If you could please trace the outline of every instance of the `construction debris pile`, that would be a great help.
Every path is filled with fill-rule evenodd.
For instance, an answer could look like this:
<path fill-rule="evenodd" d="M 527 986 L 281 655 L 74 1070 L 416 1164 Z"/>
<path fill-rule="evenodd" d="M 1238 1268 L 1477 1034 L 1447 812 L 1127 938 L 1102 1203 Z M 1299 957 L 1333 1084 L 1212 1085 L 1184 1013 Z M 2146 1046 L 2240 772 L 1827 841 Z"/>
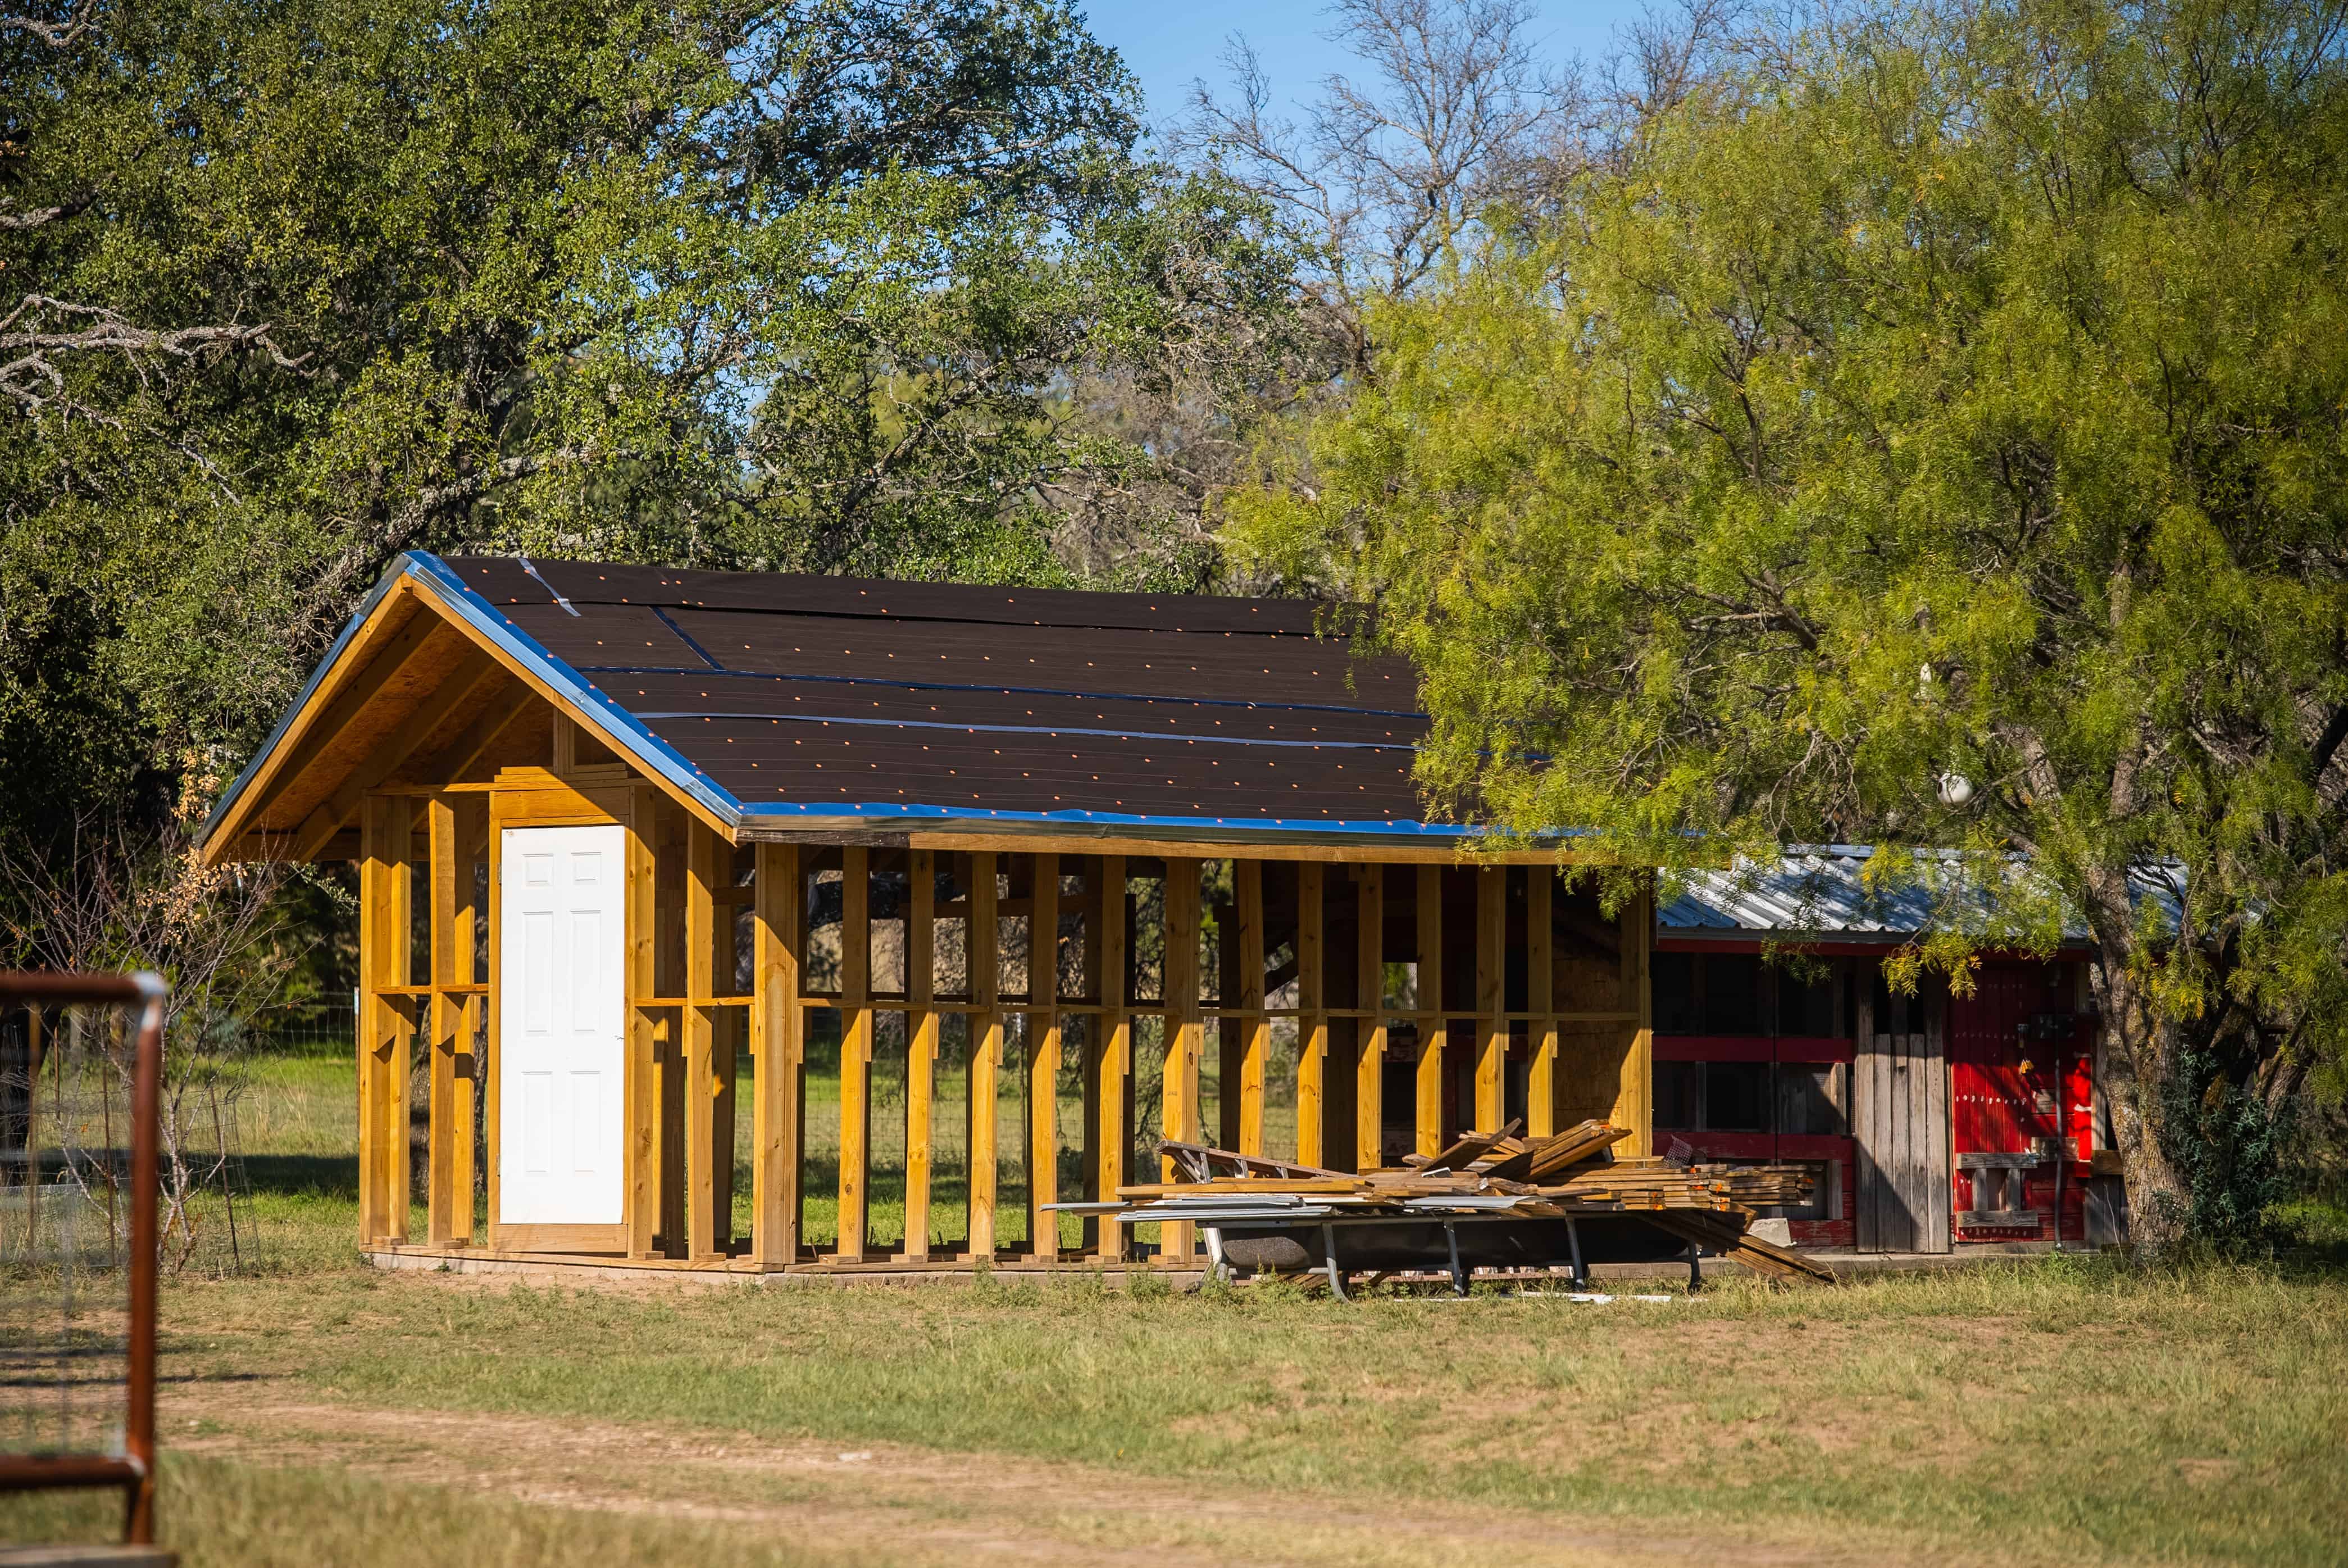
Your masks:
<path fill-rule="evenodd" d="M 1158 1145 L 1184 1180 L 1118 1187 L 1117 1202 L 1056 1205 L 1121 1224 L 1175 1223 L 1258 1232 L 1388 1221 L 1553 1221 L 1629 1216 L 1769 1277 L 1832 1280 L 1832 1274 L 1790 1250 L 1746 1234 L 1756 1208 L 1809 1202 L 1815 1177 L 1803 1166 L 1684 1165 L 1655 1157 L 1616 1157 L 1612 1148 L 1630 1132 L 1592 1120 L 1546 1138 L 1520 1138 L 1516 1122 L 1497 1132 L 1469 1132 L 1432 1156 L 1409 1155 L 1404 1168 L 1349 1173 L 1169 1140 Z"/>

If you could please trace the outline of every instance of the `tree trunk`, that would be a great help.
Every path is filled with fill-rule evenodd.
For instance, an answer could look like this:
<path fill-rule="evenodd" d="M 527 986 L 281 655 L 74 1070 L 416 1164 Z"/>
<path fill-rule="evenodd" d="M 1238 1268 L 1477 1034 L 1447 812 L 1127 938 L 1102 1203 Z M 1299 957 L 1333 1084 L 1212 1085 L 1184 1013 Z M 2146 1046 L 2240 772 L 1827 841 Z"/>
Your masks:
<path fill-rule="evenodd" d="M 2154 1252 L 2169 1248 L 2185 1236 L 2190 1203 L 2172 1156 L 2174 1131 L 2168 1124 L 2168 1107 L 2176 1102 L 2170 1082 L 2178 1067 L 2178 1036 L 2172 1023 L 2160 1018 L 2140 974 L 2130 966 L 2137 941 L 2123 876 L 2091 878 L 2088 916 L 2099 949 L 2092 981 L 2101 1017 L 2105 1087 L 2127 1195 L 2131 1240 Z"/>

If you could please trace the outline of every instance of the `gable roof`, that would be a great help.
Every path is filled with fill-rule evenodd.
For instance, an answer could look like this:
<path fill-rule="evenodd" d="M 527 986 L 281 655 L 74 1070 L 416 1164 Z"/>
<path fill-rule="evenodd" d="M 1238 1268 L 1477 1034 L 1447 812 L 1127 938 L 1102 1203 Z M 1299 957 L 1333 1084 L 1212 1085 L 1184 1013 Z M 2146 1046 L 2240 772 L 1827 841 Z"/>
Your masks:
<path fill-rule="evenodd" d="M 1407 660 L 1356 654 L 1344 640 L 1316 633 L 1316 606 L 1301 601 L 1102 593 L 411 554 L 396 561 L 207 825 L 207 837 L 257 825 L 240 800 L 298 744 L 324 692 L 380 642 L 386 599 L 410 595 L 590 729 L 600 740 L 737 838 L 774 830 L 934 828 L 1121 833 L 1213 840 L 1463 835 L 1460 824 L 1427 821 L 1410 776 L 1416 744 L 1426 727 Z"/>

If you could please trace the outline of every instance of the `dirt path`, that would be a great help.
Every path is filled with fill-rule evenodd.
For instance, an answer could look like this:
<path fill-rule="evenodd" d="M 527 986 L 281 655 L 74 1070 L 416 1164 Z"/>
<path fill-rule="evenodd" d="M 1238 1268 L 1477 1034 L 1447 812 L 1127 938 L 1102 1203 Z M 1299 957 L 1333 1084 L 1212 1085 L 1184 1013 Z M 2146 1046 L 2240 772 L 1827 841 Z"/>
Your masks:
<path fill-rule="evenodd" d="M 168 1392 L 160 1414 L 168 1447 L 257 1464 L 337 1468 L 373 1478 L 477 1491 L 544 1507 L 647 1514 L 752 1526 L 817 1556 L 865 1563 L 966 1564 L 972 1560 L 1060 1564 L 1410 1564 L 1494 1554 L 1518 1565 L 1737 1562 L 1742 1564 L 1900 1563 L 1910 1556 L 1898 1543 L 1875 1536 L 1831 1540 L 1767 1529 L 1649 1532 L 1612 1521 L 1387 1499 L 1241 1491 L 1221 1481 L 1195 1487 L 1088 1466 L 878 1444 L 858 1449 L 654 1426 L 304 1402 L 310 1391 L 262 1383 L 183 1385 Z"/>

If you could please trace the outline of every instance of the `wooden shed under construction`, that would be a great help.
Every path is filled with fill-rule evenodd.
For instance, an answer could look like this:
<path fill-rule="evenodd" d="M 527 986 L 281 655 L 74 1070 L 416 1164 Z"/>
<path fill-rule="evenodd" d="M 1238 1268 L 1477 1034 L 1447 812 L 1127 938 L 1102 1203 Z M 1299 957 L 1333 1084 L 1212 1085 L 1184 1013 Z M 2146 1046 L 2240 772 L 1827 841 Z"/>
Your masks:
<path fill-rule="evenodd" d="M 356 860 L 362 914 L 358 1030 L 361 1245 L 370 1252 L 767 1272 L 1192 1263 L 1198 1240 L 1177 1225 L 1139 1235 L 1045 1208 L 1155 1176 L 1160 1134 L 1342 1170 L 1366 1170 L 1519 1116 L 1535 1136 L 1596 1117 L 1632 1130 L 1622 1153 L 1649 1152 L 1651 900 L 1612 915 L 1560 881 L 1552 848 L 1469 856 L 1473 829 L 1427 819 L 1409 774 L 1424 723 L 1406 661 L 1359 656 L 1304 604 L 727 573 L 407 554 L 360 610 L 205 830 L 209 861 Z"/>

